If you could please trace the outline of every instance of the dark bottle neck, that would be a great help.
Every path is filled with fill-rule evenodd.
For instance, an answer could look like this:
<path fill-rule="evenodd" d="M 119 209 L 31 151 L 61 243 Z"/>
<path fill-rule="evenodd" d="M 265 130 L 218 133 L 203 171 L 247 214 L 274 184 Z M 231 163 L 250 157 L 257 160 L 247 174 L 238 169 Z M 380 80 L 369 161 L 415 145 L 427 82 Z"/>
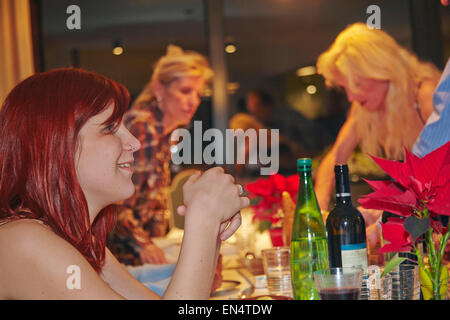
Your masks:
<path fill-rule="evenodd" d="M 345 165 L 337 165 L 339 166 L 335 166 L 336 198 L 336 204 L 352 204 L 349 179 L 348 171 L 348 167 Z"/>

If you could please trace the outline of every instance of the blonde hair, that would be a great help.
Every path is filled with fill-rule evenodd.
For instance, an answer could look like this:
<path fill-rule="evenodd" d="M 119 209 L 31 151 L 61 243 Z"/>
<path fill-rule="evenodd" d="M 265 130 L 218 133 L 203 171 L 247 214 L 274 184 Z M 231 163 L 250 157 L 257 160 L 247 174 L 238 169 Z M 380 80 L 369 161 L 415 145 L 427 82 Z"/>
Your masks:
<path fill-rule="evenodd" d="M 206 58 L 202 55 L 194 51 L 185 51 L 180 47 L 173 45 L 169 45 L 167 48 L 167 53 L 159 59 L 155 65 L 151 81 L 158 81 L 162 84 L 167 86 L 173 81 L 180 78 L 189 76 L 196 77 L 203 77 L 207 82 L 212 78 L 213 72 Z"/>
<path fill-rule="evenodd" d="M 206 57 L 194 51 L 185 51 L 180 47 L 171 44 L 167 46 L 166 55 L 160 57 L 154 66 L 154 69 L 150 81 L 136 100 L 135 104 L 145 101 L 150 101 L 155 98 L 152 87 L 154 83 L 158 82 L 165 86 L 169 86 L 174 81 L 186 77 L 202 77 L 206 82 L 210 81 L 213 75 L 213 71 L 210 67 Z"/>
<path fill-rule="evenodd" d="M 357 78 L 366 78 L 389 81 L 389 86 L 385 100 L 385 112 L 384 118 L 380 112 L 370 112 L 359 106 L 358 102 L 353 102 L 356 106 L 354 115 L 356 120 L 357 132 L 363 152 L 376 156 L 381 156 L 397 160 L 402 160 L 404 155 L 404 147 L 410 150 L 420 132 L 423 125 L 418 119 L 414 106 L 416 102 L 420 82 L 427 79 L 437 82 L 440 76 L 439 70 L 430 63 L 420 62 L 416 56 L 398 44 L 393 38 L 383 31 L 375 29 L 369 29 L 364 23 L 356 23 L 349 26 L 340 33 L 330 48 L 319 56 L 317 63 L 318 73 L 323 75 L 328 86 L 337 86 L 337 74 L 343 75 L 348 81 L 350 90 L 355 89 L 355 82 Z"/>

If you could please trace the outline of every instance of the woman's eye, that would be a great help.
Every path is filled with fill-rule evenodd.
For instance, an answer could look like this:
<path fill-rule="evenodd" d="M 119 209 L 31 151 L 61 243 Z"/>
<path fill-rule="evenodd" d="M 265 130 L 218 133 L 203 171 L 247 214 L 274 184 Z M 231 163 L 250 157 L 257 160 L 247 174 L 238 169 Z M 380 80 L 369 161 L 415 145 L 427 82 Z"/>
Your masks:
<path fill-rule="evenodd" d="M 116 125 L 114 124 L 108 124 L 110 125 L 106 125 L 103 130 L 104 133 L 107 134 L 115 133 L 117 130 Z"/>
<path fill-rule="evenodd" d="M 188 88 L 185 88 L 181 89 L 181 91 L 183 94 L 187 94 L 186 95 L 191 93 L 192 91 L 192 89 Z"/>

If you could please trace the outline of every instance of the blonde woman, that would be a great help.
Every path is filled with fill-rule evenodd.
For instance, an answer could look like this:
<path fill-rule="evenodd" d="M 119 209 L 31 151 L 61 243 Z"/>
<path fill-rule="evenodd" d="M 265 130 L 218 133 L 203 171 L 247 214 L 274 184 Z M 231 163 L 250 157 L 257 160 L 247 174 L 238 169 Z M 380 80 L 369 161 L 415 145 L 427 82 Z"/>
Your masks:
<path fill-rule="evenodd" d="M 184 51 L 179 47 L 169 44 L 166 54 L 159 59 L 156 63 L 150 80 L 133 104 L 130 111 L 126 113 L 124 120 L 125 124 L 132 134 L 138 138 L 142 145 L 141 149 L 135 153 L 135 172 L 133 179 L 136 189 L 135 195 L 123 204 L 116 230 L 108 240 L 108 245 L 121 262 L 127 265 L 140 265 L 145 263 L 158 264 L 168 263 L 162 250 L 153 244 L 151 237 L 156 236 L 164 236 L 167 231 L 168 223 L 168 208 L 166 191 L 170 184 L 170 135 L 177 127 L 185 125 L 190 122 L 200 103 L 201 95 L 205 85 L 212 76 L 212 71 L 205 57 L 198 53 L 190 51 Z"/>
<path fill-rule="evenodd" d="M 382 30 L 370 29 L 363 23 L 354 23 L 340 33 L 330 48 L 319 56 L 317 63 L 318 72 L 324 76 L 327 85 L 343 87 L 351 104 L 351 108 L 346 121 L 342 127 L 331 150 L 326 156 L 319 167 L 315 187 L 320 208 L 327 210 L 330 200 L 330 193 L 334 185 L 334 174 L 333 169 L 335 164 L 346 163 L 357 146 L 365 153 L 390 159 L 403 160 L 404 147 L 410 150 L 433 110 L 433 93 L 440 77 L 440 72 L 432 64 L 419 61 L 416 56 L 401 46 L 390 36 Z"/>

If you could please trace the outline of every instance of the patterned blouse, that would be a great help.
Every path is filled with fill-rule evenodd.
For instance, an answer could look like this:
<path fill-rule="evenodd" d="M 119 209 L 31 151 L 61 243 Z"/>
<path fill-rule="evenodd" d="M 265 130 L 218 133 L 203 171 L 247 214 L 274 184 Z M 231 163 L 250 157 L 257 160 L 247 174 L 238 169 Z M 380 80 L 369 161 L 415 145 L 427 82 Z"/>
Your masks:
<path fill-rule="evenodd" d="M 168 232 L 168 209 L 167 198 L 170 181 L 170 163 L 171 159 L 170 146 L 170 135 L 163 135 L 164 128 L 162 124 L 163 112 L 159 109 L 155 100 L 150 98 L 148 85 L 124 117 L 124 123 L 130 131 L 141 143 L 141 149 L 134 153 L 135 162 L 133 180 L 136 190 L 134 195 L 120 204 L 119 209 L 118 221 L 115 229 L 109 234 L 107 246 L 121 263 L 128 265 L 138 265 L 142 264 L 139 257 L 140 248 L 152 242 L 150 237 L 163 236 Z"/>

